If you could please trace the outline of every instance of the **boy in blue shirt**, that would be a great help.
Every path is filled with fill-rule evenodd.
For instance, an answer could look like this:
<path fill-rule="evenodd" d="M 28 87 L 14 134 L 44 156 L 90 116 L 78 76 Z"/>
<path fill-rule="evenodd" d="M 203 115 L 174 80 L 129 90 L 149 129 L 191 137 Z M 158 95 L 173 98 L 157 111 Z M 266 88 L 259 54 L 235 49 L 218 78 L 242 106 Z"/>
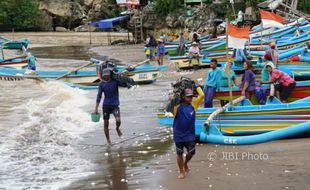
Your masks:
<path fill-rule="evenodd" d="M 165 53 L 165 47 L 163 42 L 162 39 L 158 39 L 158 45 L 157 54 L 158 58 L 157 59 L 158 65 L 163 65 L 163 60 Z"/>
<path fill-rule="evenodd" d="M 184 179 L 186 174 L 189 172 L 188 162 L 189 162 L 195 153 L 195 112 L 203 100 L 204 94 L 201 88 L 197 87 L 198 97 L 192 102 L 193 97 L 193 93 L 192 89 L 185 89 L 183 92 L 182 99 L 180 104 L 174 107 L 173 111 L 173 115 L 175 116 L 173 124 L 173 133 L 175 145 L 176 145 L 177 161 L 180 173 L 178 177 L 180 179 Z M 183 149 L 187 148 L 187 153 L 184 161 L 183 157 Z M 200 86 L 197 81 L 195 81 L 196 86 Z"/>
<path fill-rule="evenodd" d="M 103 80 L 102 80 L 98 89 L 97 99 L 96 100 L 95 113 L 98 113 L 98 108 L 102 97 L 102 93 L 104 93 L 104 98 L 102 106 L 103 111 L 104 127 L 104 131 L 107 141 L 108 144 L 111 144 L 109 133 L 109 121 L 110 115 L 112 112 L 114 116 L 116 121 L 116 130 L 119 137 L 121 137 L 122 133 L 120 129 L 121 122 L 120 118 L 119 99 L 119 94 L 118 87 L 121 86 L 125 87 L 128 85 L 124 84 L 123 84 L 116 80 L 111 78 L 111 70 L 105 68 L 102 72 L 102 76 Z"/>
<path fill-rule="evenodd" d="M 215 94 L 216 90 L 220 88 L 221 78 L 222 76 L 221 71 L 218 67 L 217 69 L 217 61 L 216 59 L 212 59 L 210 65 L 211 69 L 209 69 L 208 74 L 205 81 L 204 94 L 205 94 L 204 103 L 204 107 L 207 108 L 212 108 L 213 106 L 213 98 Z"/>

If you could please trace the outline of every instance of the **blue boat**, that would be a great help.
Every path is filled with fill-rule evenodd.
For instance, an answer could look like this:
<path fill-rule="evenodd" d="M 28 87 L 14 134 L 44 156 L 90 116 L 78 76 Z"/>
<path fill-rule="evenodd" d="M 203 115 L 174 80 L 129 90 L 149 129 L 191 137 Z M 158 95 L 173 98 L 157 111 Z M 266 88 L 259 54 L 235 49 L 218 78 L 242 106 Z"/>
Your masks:
<path fill-rule="evenodd" d="M 77 85 L 77 87 L 83 85 L 92 86 L 96 86 L 100 83 L 100 79 L 98 77 L 96 70 L 79 70 L 72 72 L 64 70 L 38 70 L 31 74 L 27 74 L 27 70 L 21 69 L 17 69 L 10 67 L 0 67 L 0 80 L 18 80 L 29 79 L 44 80 L 48 79 L 49 80 L 53 80 L 65 75 L 67 75 L 59 80 L 63 81 L 68 84 Z M 159 66 L 154 66 L 149 63 L 145 63 L 138 66 L 132 70 L 125 73 L 131 78 L 138 84 L 147 84 L 155 82 L 160 76 L 160 71 L 168 68 L 165 66 L 157 67 Z M 127 67 L 123 66 L 118 66 L 117 69 L 119 73 L 121 73 L 126 70 Z"/>
<path fill-rule="evenodd" d="M 27 50 L 29 44 L 31 44 L 31 41 L 27 39 L 17 40 L 13 40 L 6 38 L 2 36 L 0 36 L 0 45 L 5 49 L 22 49 L 24 46 Z"/>

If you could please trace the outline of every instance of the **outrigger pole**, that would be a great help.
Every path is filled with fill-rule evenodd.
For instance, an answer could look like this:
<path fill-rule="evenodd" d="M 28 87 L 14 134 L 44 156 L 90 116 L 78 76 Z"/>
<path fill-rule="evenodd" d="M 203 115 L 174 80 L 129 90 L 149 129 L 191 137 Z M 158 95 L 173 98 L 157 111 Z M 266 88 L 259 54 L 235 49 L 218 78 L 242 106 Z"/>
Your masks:
<path fill-rule="evenodd" d="M 229 97 L 230 103 L 233 107 L 232 100 L 233 102 L 232 92 L 231 81 L 230 77 L 230 73 L 231 69 L 229 65 L 228 67 L 229 58 L 228 51 L 229 51 L 228 42 L 228 18 L 226 18 L 226 59 L 225 72 L 227 72 L 228 83 L 229 89 Z"/>

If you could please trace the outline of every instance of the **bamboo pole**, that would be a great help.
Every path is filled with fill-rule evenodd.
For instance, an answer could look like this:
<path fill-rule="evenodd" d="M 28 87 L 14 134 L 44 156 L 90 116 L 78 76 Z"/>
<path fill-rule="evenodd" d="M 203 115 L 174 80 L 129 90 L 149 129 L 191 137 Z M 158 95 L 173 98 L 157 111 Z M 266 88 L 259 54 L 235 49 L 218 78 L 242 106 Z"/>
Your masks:
<path fill-rule="evenodd" d="M 56 78 L 56 80 L 58 80 L 62 78 L 66 77 L 72 73 L 77 71 L 90 65 L 94 63 L 92 62 L 85 64 L 71 71 L 70 71 L 63 75 Z"/>
<path fill-rule="evenodd" d="M 209 126 L 212 120 L 214 120 L 215 117 L 226 110 L 226 108 L 227 108 L 232 105 L 240 102 L 245 99 L 245 96 L 240 96 L 242 97 L 239 97 L 233 100 L 232 103 L 234 104 L 229 103 L 224 106 L 220 108 L 219 108 L 209 115 L 208 119 L 207 120 L 204 125 L 207 126 Z"/>
<path fill-rule="evenodd" d="M 227 73 L 228 82 L 229 90 L 229 97 L 231 105 L 232 103 L 232 89 L 231 85 L 230 72 L 230 67 L 227 67 L 228 61 L 229 63 L 228 50 L 229 52 L 228 45 L 228 21 L 229 23 L 228 18 L 226 18 L 226 66 L 225 70 Z"/>

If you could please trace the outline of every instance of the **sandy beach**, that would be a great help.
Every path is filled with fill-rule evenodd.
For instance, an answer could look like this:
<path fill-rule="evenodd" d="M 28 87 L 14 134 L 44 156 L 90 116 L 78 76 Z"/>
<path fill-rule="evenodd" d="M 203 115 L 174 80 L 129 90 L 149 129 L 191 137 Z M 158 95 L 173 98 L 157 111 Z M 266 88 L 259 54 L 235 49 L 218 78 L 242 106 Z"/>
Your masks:
<path fill-rule="evenodd" d="M 234 190 L 238 189 L 243 190 L 253 189 L 280 190 L 286 189 L 301 190 L 309 189 L 310 183 L 310 166 L 308 162 L 310 155 L 310 138 L 287 139 L 249 146 L 231 146 L 208 144 L 197 144 L 196 154 L 190 163 L 190 172 L 184 180 L 177 179 L 178 171 L 175 158 L 175 149 L 172 140 L 171 130 L 159 125 L 156 115 L 165 105 L 170 84 L 182 76 L 189 77 L 193 79 L 204 78 L 208 70 L 204 69 L 196 71 L 185 71 L 177 72 L 166 58 L 165 63 L 169 68 L 155 84 L 142 86 L 135 90 L 120 89 L 120 94 L 123 126 L 125 135 L 124 139 L 118 139 L 115 134 L 114 127 L 111 127 L 111 137 L 116 144 L 109 148 L 106 145 L 101 124 L 90 124 L 89 114 L 93 109 L 96 91 L 83 92 L 60 87 L 54 84 L 46 90 L 41 87 L 35 86 L 36 96 L 32 99 L 31 92 L 27 92 L 27 99 L 31 99 L 31 102 L 41 102 L 40 96 L 52 102 L 52 107 L 50 102 L 45 103 L 48 107 L 34 113 L 35 118 L 43 115 L 41 119 L 43 123 L 39 125 L 36 118 L 35 122 L 29 124 L 35 126 L 36 131 L 40 125 L 44 126 L 48 123 L 59 125 L 58 120 L 65 122 L 64 126 L 70 131 L 73 124 L 78 125 L 80 130 L 87 128 L 86 132 L 77 137 L 80 141 L 67 141 L 75 138 L 70 136 L 63 141 L 56 139 L 58 144 L 64 147 L 73 146 L 79 153 L 65 153 L 68 149 L 64 150 L 64 157 L 57 157 L 60 163 L 62 158 L 69 164 L 62 167 L 70 168 L 69 165 L 83 163 L 84 172 L 80 170 L 74 171 L 78 177 L 63 178 L 74 181 L 64 187 L 59 185 L 63 189 L 114 189 L 118 190 L 137 189 L 148 189 L 152 190 L 163 189 L 171 190 L 180 189 L 215 189 L 220 190 L 229 189 Z M 89 33 L 69 33 L 14 33 L 14 38 L 27 38 L 34 41 L 30 48 L 62 46 L 85 46 L 87 50 L 101 57 L 107 56 L 112 59 L 116 59 L 122 64 L 134 64 L 146 60 L 142 44 L 134 45 L 100 46 L 101 42 L 106 43 L 106 37 L 101 33 L 92 34 L 97 44 L 89 46 Z M 58 115 L 54 118 L 50 118 L 58 109 L 58 97 L 63 101 L 73 99 L 71 106 L 85 99 L 86 103 L 76 108 L 72 107 L 63 109 L 69 113 Z M 48 60 L 44 58 L 40 64 L 44 68 L 54 64 L 55 60 Z M 39 186 L 45 179 L 40 179 L 37 186 L 26 185 L 31 188 L 54 189 L 47 186 Z M 10 127 L 12 121 L 7 121 L 13 115 L 9 115 L 0 119 L 0 120 Z M 12 37 L 12 33 L 0 33 L 7 37 Z M 5 87 L 12 90 L 12 85 L 6 82 Z M 121 38 L 126 37 L 127 34 L 116 34 Z M 5 108 L 9 107 L 10 101 L 16 103 L 12 97 Z M 78 159 L 82 159 L 72 163 L 69 159 Z M 64 131 L 57 131 L 55 138 Z M 72 110 L 75 117 L 69 116 Z M 19 104 L 26 104 L 25 99 Z M 27 85 L 32 86 L 31 82 L 26 82 Z M 47 176 L 46 180 L 55 177 Z M 46 170 L 54 172 L 54 168 Z M 31 88 L 25 86 L 22 90 Z M 64 58 L 56 62 L 63 62 Z M 13 93 L 8 90 L 7 95 Z M 69 67 L 64 64 L 60 67 Z M 111 125 L 115 124 L 112 118 Z M 46 114 L 49 118 L 43 118 Z M 29 121 L 23 117 L 23 121 Z M 37 178 L 32 176 L 30 180 Z M 44 110 L 42 115 L 39 111 Z M 33 149 L 39 147 L 34 145 Z M 81 116 L 81 123 L 78 122 Z M 4 95 L 1 100 L 5 100 Z M 18 97 L 22 96 L 21 92 Z"/>

